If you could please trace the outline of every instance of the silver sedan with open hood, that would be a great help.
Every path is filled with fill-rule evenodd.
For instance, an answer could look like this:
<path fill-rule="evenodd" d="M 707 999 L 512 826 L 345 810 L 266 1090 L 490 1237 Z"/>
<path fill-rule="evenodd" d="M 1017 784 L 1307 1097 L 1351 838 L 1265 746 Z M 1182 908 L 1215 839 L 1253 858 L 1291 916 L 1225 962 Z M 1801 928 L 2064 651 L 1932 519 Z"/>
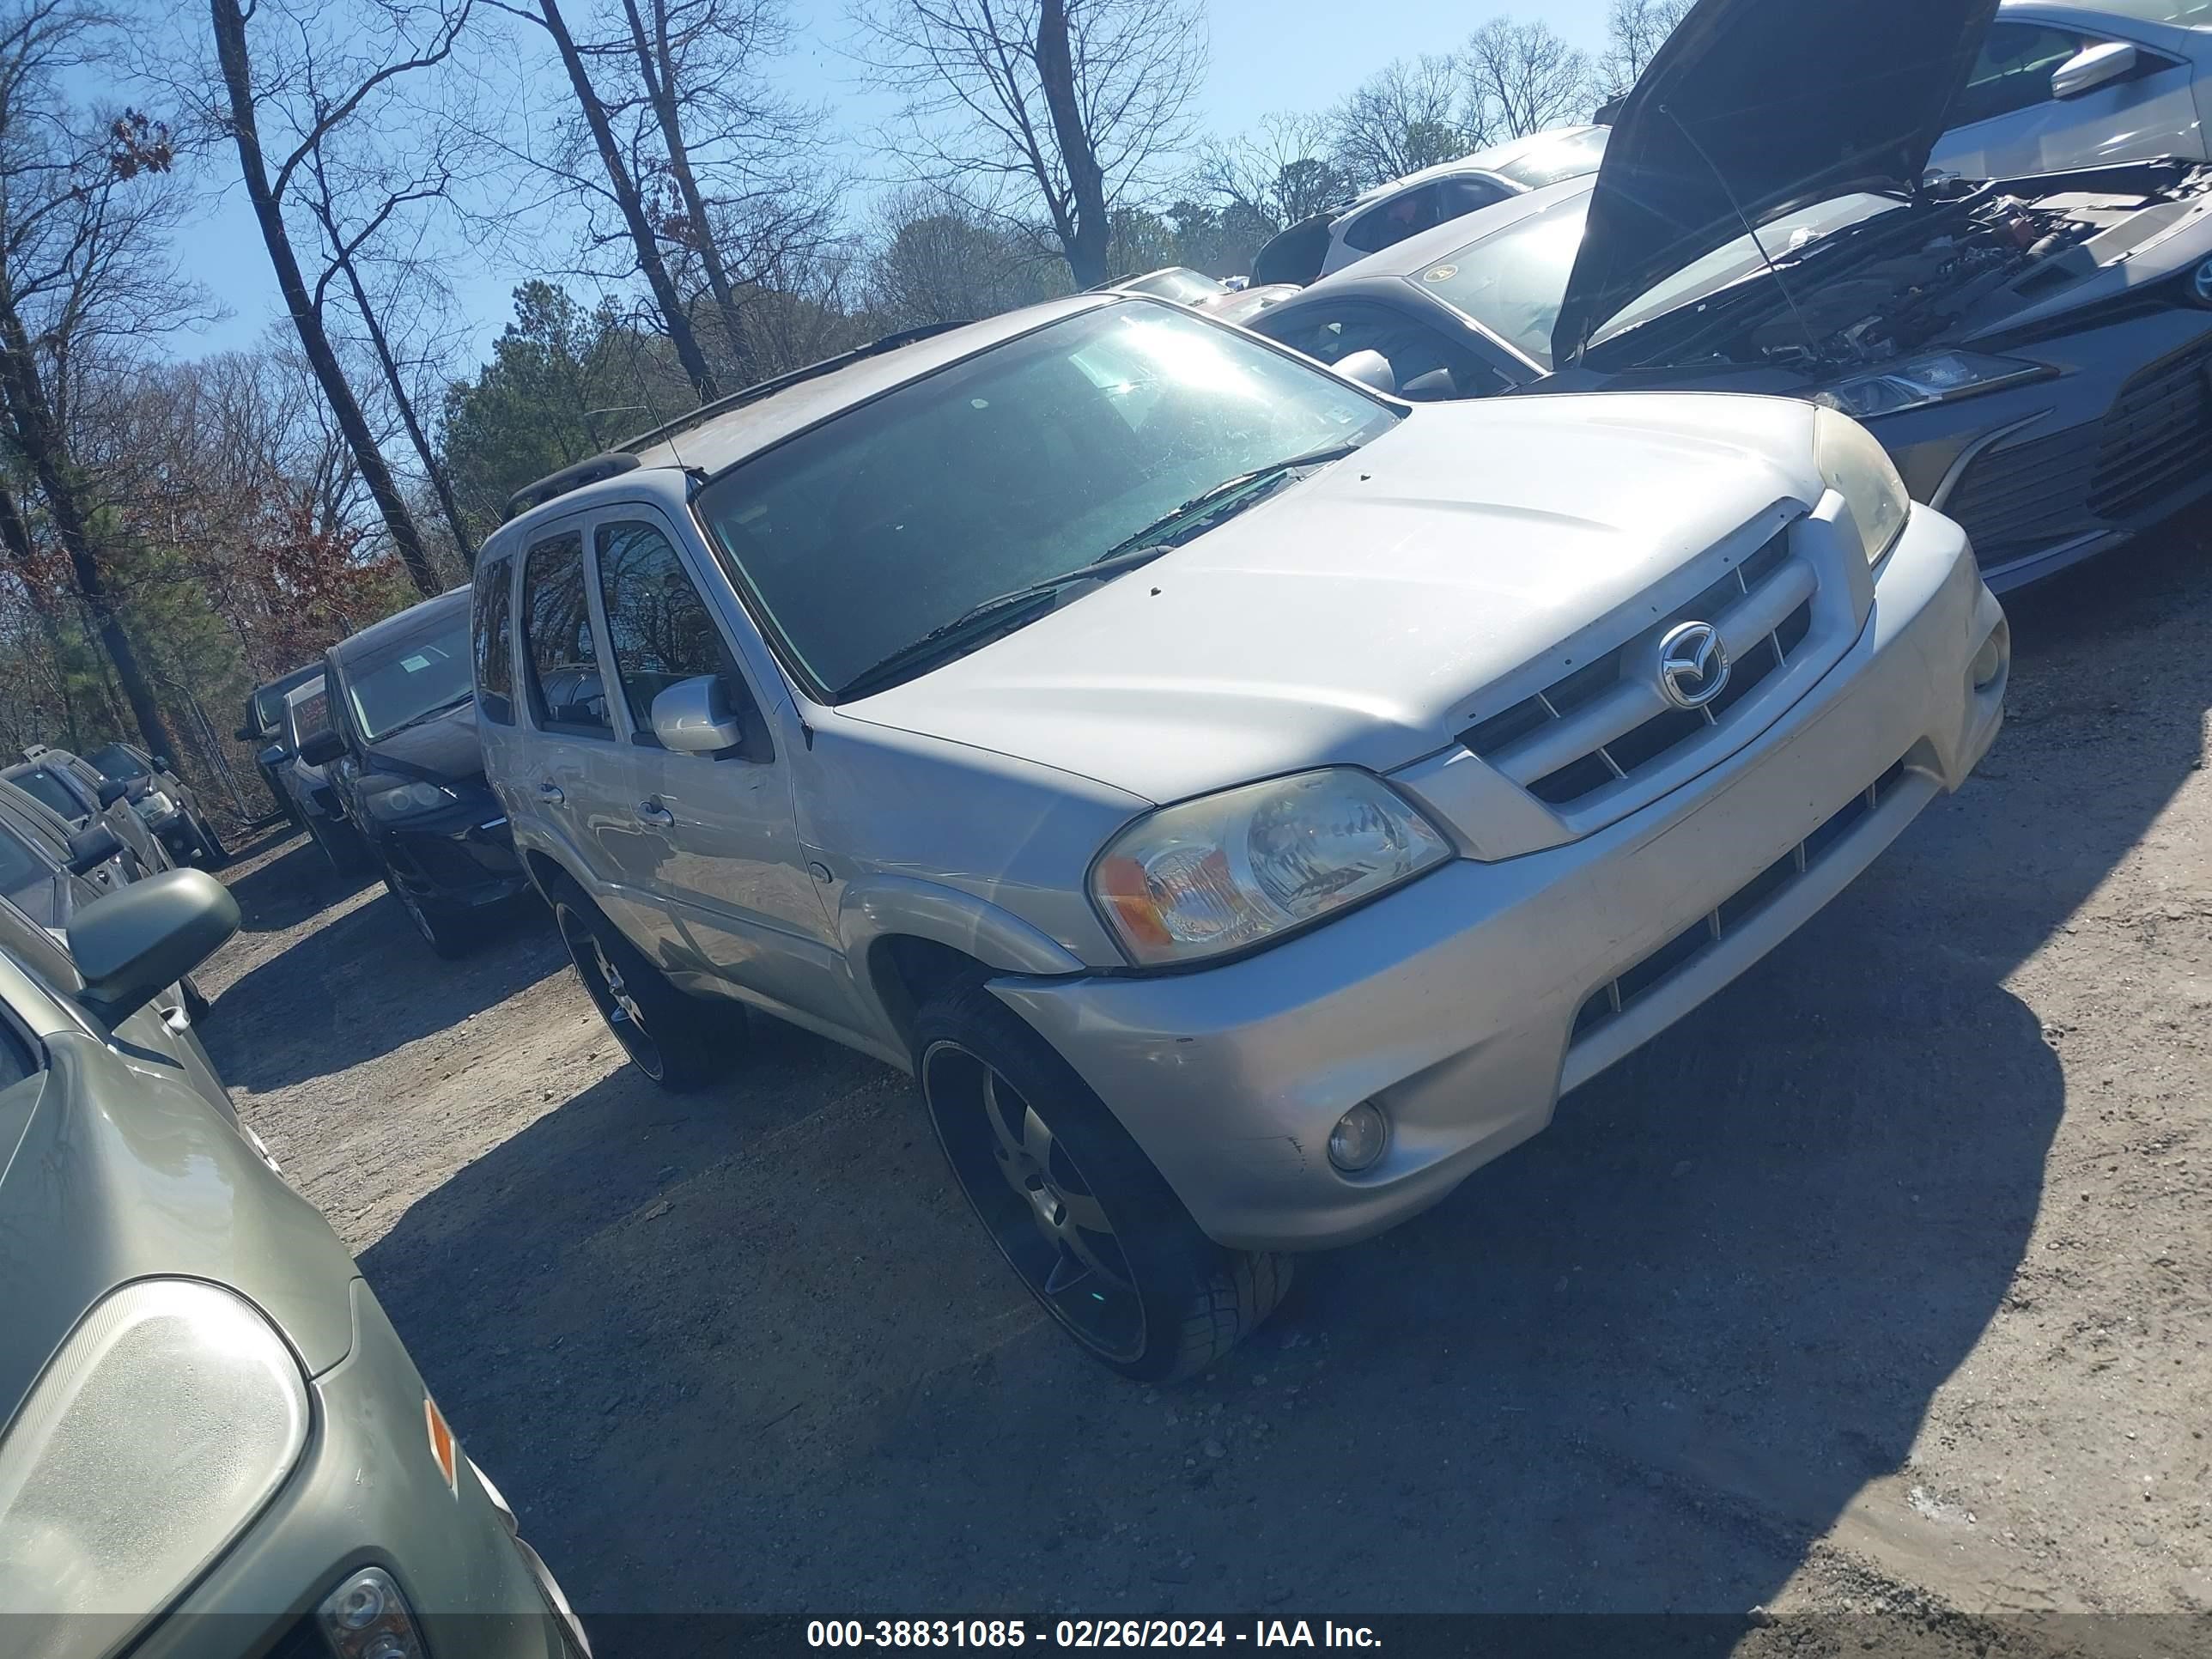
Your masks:
<path fill-rule="evenodd" d="M 1941 507 L 1966 526 L 1993 589 L 2013 587 L 2108 548 L 2212 490 L 2212 167 L 2181 159 L 1987 182 L 1923 179 L 1931 150 L 1974 64 L 1996 0 L 1872 0 L 1808 7 L 1796 0 L 1704 0 L 1671 39 L 1626 103 L 1597 174 L 1518 198 L 1362 262 L 1251 319 L 1254 330 L 1419 400 L 1548 392 L 1670 388 L 1777 393 L 1819 401 L 1865 422 L 1887 447 L 1916 499 Z"/>

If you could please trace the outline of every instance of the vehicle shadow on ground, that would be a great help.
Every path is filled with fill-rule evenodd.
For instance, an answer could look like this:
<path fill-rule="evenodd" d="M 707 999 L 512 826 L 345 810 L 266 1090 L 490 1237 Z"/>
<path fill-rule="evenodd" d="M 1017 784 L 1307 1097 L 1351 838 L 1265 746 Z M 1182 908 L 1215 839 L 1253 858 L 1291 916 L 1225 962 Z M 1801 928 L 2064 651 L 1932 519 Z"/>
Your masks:
<path fill-rule="evenodd" d="M 430 951 L 391 895 L 381 892 L 250 969 L 219 992 L 216 1010 L 252 1008 L 252 1020 L 216 1018 L 206 1034 L 211 1055 L 228 1084 L 258 1094 L 345 1069 L 458 1024 L 562 968 L 567 960 L 544 906 L 529 893 L 483 919 L 483 946 L 459 960 L 441 960 Z M 312 857 L 330 874 L 321 853 L 305 842 L 272 864 L 242 878 L 244 888 L 282 865 Z M 358 889 L 303 902 L 310 917 Z M 274 899 L 257 892 L 253 903 L 283 902 L 289 888 L 279 888 Z"/>
<path fill-rule="evenodd" d="M 241 910 L 241 931 L 250 933 L 279 933 L 295 927 L 377 879 L 373 870 L 339 872 L 312 840 L 286 824 L 234 852 L 230 865 L 222 874 Z M 252 861 L 273 852 L 276 855 L 256 866 Z"/>
<path fill-rule="evenodd" d="M 1020 1297 L 948 1184 L 908 1083 L 822 1042 L 763 1022 L 757 1053 L 722 1089 L 674 1102 L 619 1072 L 551 1112 L 418 1200 L 362 1260 L 434 1389 L 587 1616 L 727 1608 L 866 1615 L 1603 1611 L 1742 1613 L 1771 1596 L 1875 1483 L 1905 1472 L 1931 1398 L 2040 1267 L 2024 1261 L 2067 1084 L 2037 1014 L 2006 988 L 2021 963 L 2081 908 L 2203 758 L 2203 714 L 2212 703 L 2212 592 L 2201 549 L 2179 545 L 2094 570 L 2014 607 L 2022 668 L 2015 725 L 1969 791 L 1936 806 L 1866 878 L 1765 964 L 1634 1059 L 1562 1103 L 1555 1126 L 1419 1221 L 1365 1247 L 1304 1262 L 1292 1301 L 1255 1340 L 1191 1386 L 1157 1392 L 1119 1383 L 1083 1363 Z M 675 1651 L 672 1628 L 622 1620 L 602 1626 L 601 1654 Z M 1668 1650 L 1725 1653 L 1741 1631 L 1726 1622 Z M 2158 676 L 2120 684 L 2109 667 L 2119 640 Z"/>

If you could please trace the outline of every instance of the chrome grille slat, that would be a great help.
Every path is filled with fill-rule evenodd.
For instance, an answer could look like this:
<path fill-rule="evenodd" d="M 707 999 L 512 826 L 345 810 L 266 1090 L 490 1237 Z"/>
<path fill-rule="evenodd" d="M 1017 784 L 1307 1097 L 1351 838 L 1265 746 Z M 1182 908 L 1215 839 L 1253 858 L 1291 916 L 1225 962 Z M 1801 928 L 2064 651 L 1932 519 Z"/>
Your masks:
<path fill-rule="evenodd" d="M 1554 807 L 1571 806 L 1611 786 L 1626 783 L 1683 743 L 1725 723 L 1729 711 L 1789 662 L 1792 635 L 1802 641 L 1808 629 L 1820 580 L 1811 562 L 1792 556 L 1787 528 L 1677 610 L 1622 646 L 1462 734 L 1460 742 L 1503 775 Z M 1700 711 L 1681 711 L 1666 701 L 1644 659 L 1668 629 L 1686 619 L 1709 622 L 1719 634 L 1734 665 L 1728 691 Z"/>

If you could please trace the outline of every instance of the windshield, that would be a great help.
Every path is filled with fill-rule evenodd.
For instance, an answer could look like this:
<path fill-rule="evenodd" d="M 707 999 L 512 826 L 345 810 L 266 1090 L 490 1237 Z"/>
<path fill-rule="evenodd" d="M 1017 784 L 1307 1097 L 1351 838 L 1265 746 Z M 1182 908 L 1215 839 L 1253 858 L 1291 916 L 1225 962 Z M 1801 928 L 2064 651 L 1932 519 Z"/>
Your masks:
<path fill-rule="evenodd" d="M 1091 563 L 1222 482 L 1335 445 L 1366 441 L 1395 422 L 1394 411 L 1336 378 L 1240 334 L 1164 308 L 1121 303 L 1050 324 L 856 408 L 740 465 L 702 491 L 698 506 L 736 582 L 749 592 L 790 662 L 825 695 L 987 599 Z"/>
<path fill-rule="evenodd" d="M 74 821 L 86 816 L 85 810 L 58 777 L 41 767 L 13 776 L 10 781 L 66 819 Z"/>
<path fill-rule="evenodd" d="M 1612 129 L 1598 125 L 1536 143 L 1518 156 L 1493 168 L 1498 174 L 1532 191 L 1596 171 L 1601 163 Z"/>
<path fill-rule="evenodd" d="M 1174 268 L 1140 276 L 1119 285 L 1127 292 L 1139 293 L 1184 304 L 1194 304 L 1228 292 L 1225 284 L 1187 268 Z"/>
<path fill-rule="evenodd" d="M 1553 204 L 1431 265 L 1413 278 L 1543 367 L 1551 368 L 1553 337 L 1583 233 L 1591 192 L 1584 190 Z M 1601 340 L 1733 284 L 1764 268 L 1758 246 L 1747 234 L 1692 263 L 1650 290 L 1607 323 L 1596 337 Z M 1846 196 L 1779 216 L 1762 228 L 1759 240 L 1778 261 L 1828 234 L 1905 205 L 1896 198 L 1863 193 Z"/>
<path fill-rule="evenodd" d="M 149 766 L 131 750 L 121 744 L 112 744 L 95 750 L 85 758 L 94 769 L 108 779 L 126 781 L 151 776 Z"/>
<path fill-rule="evenodd" d="M 435 710 L 459 703 L 473 695 L 468 607 L 465 602 L 445 606 L 420 628 L 343 664 L 348 702 L 364 741 L 371 743 Z"/>

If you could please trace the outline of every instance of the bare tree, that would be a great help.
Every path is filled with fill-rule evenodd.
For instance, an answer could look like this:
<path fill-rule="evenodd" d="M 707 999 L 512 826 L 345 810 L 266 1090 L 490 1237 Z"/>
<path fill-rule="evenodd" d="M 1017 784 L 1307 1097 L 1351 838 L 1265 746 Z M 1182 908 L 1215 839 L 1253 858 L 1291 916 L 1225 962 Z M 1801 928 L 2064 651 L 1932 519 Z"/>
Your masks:
<path fill-rule="evenodd" d="M 1585 113 L 1591 101 L 1592 67 L 1588 54 L 1567 42 L 1543 21 L 1522 22 L 1501 15 L 1484 25 L 1469 38 L 1462 61 L 1469 100 L 1495 140 L 1518 137 L 1537 133 Z"/>
<path fill-rule="evenodd" d="M 294 248 L 285 216 L 287 195 L 321 144 L 346 123 L 373 121 L 386 111 L 401 81 L 447 62 L 469 13 L 471 0 L 379 0 L 373 5 L 331 10 L 307 0 L 257 0 L 252 14 L 268 22 L 276 43 L 261 60 L 259 76 L 248 37 L 248 11 L 240 0 L 210 0 L 228 131 L 236 145 L 244 183 L 292 322 L 325 397 L 341 426 L 400 559 L 420 592 L 430 596 L 443 590 L 410 511 L 337 357 Z M 292 147 L 271 159 L 260 130 L 264 113 L 288 130 Z"/>
<path fill-rule="evenodd" d="M 164 198 L 132 182 L 167 170 L 172 158 L 167 135 L 146 118 L 128 111 L 103 128 L 73 110 L 65 90 L 71 80 L 95 82 L 115 72 L 112 20 L 79 0 L 19 0 L 0 15 L 0 434 L 34 480 L 71 586 L 147 745 L 166 754 L 173 746 L 140 649 L 124 623 L 99 532 L 99 493 L 69 448 L 70 399 L 84 362 L 112 339 L 152 329 L 163 298 L 174 304 L 176 290 L 153 261 L 152 239 L 167 227 Z M 9 552 L 21 556 L 32 550 L 31 528 L 11 499 Z"/>
<path fill-rule="evenodd" d="M 1692 8 L 1695 0 L 1612 0 L 1607 18 L 1607 43 L 1597 62 L 1597 89 L 1608 100 L 1626 94 L 1638 80 L 1657 51 Z"/>
<path fill-rule="evenodd" d="M 1328 117 L 1333 157 L 1338 167 L 1362 186 L 1393 180 L 1436 163 L 1455 159 L 1488 142 L 1488 108 L 1481 100 L 1467 100 L 1462 66 L 1449 55 L 1424 55 L 1414 60 L 1397 60 L 1357 88 Z"/>
<path fill-rule="evenodd" d="M 896 145 L 917 181 L 957 191 L 969 206 L 1018 228 L 1042 219 L 1049 225 L 1079 287 L 1105 281 L 1113 214 L 1158 184 L 1192 138 L 1188 111 L 1203 71 L 1204 47 L 1198 11 L 1179 0 L 856 0 L 862 55 L 877 83 L 901 96 L 904 143 Z"/>
<path fill-rule="evenodd" d="M 1273 233 L 1339 204 L 1353 193 L 1356 184 L 1333 156 L 1329 118 L 1278 112 L 1264 117 L 1255 129 L 1231 140 L 1208 143 L 1201 152 L 1194 181 L 1200 191 L 1224 208 L 1248 211 Z"/>

